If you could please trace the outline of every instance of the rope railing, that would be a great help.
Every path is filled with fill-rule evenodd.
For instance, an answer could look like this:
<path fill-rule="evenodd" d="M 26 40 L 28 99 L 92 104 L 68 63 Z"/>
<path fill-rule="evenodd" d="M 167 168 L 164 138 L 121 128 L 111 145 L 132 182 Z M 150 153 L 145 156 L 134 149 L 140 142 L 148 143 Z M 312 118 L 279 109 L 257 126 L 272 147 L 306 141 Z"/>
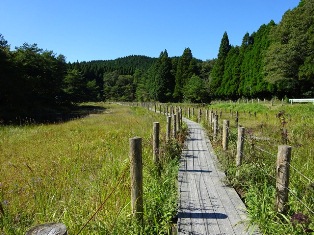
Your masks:
<path fill-rule="evenodd" d="M 260 166 L 260 164 L 256 162 L 259 159 L 264 159 L 265 154 L 270 157 L 269 161 L 274 158 L 274 164 L 278 155 L 270 150 L 277 146 L 275 145 L 276 141 L 275 139 L 267 138 L 255 138 L 251 135 L 243 135 L 242 139 L 245 143 L 242 149 L 238 152 L 242 157 L 244 159 L 248 159 L 248 163 L 252 163 L 268 176 L 275 180 L 276 180 L 277 184 L 283 186 L 278 181 L 274 175 L 270 174 L 265 170 L 265 166 Z M 213 138 L 216 142 L 221 140 L 230 142 L 228 145 L 233 148 L 237 148 L 237 141 L 234 137 L 237 135 L 232 126 L 227 126 L 225 131 L 229 132 L 227 138 L 220 134 L 218 134 L 218 138 Z M 286 190 L 288 190 L 295 199 L 297 201 L 305 207 L 310 213 L 314 215 L 313 211 L 309 205 L 297 196 L 295 192 L 291 190 L 291 186 L 289 187 L 282 187 Z M 310 184 L 314 181 L 308 177 L 298 169 L 289 163 L 288 167 L 295 171 L 296 174 L 306 179 Z M 213 123 L 208 123 L 208 126 L 212 128 L 215 116 L 212 116 L 208 121 Z M 217 129 L 220 133 L 221 131 L 220 125 Z M 250 153 L 246 155 L 245 151 L 250 151 Z M 254 154 L 254 159 L 250 154 Z M 265 145 L 270 146 L 266 148 L 265 149 Z M 221 114 L 219 118 L 221 121 Z M 259 155 L 258 159 L 255 158 Z M 227 140 L 223 140 L 224 137 Z M 278 144 L 281 142 L 278 140 Z M 230 152 L 235 150 L 229 150 Z M 258 153 L 264 153 L 261 155 Z M 303 182 L 302 180 L 302 184 L 306 184 Z M 267 165 L 270 166 L 268 162 Z"/>

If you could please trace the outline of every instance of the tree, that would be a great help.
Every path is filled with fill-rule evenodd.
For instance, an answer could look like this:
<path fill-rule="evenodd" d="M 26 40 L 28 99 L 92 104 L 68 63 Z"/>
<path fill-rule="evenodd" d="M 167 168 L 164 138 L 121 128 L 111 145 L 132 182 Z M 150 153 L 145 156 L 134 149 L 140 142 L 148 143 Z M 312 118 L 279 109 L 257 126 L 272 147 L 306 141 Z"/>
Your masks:
<path fill-rule="evenodd" d="M 207 102 L 209 99 L 209 94 L 207 88 L 206 90 L 206 85 L 204 81 L 199 76 L 195 75 L 193 75 L 187 82 L 184 87 L 183 92 L 184 101 L 188 102 L 197 103 Z"/>
<path fill-rule="evenodd" d="M 218 90 L 221 84 L 224 73 L 224 71 L 225 61 L 229 51 L 230 51 L 231 47 L 228 36 L 227 32 L 226 31 L 223 35 L 219 49 L 218 57 L 212 70 L 210 74 L 210 91 L 215 97 L 219 97 L 219 93 Z"/>
<path fill-rule="evenodd" d="M 67 72 L 67 74 L 64 79 L 64 86 L 63 90 L 66 96 L 66 100 L 72 102 L 76 103 L 80 102 L 85 101 L 86 95 L 85 91 L 86 89 L 86 83 L 83 76 L 82 76 L 81 72 L 76 69 L 72 69 Z"/>
<path fill-rule="evenodd" d="M 171 101 L 175 83 L 174 77 L 172 73 L 172 65 L 171 60 L 168 56 L 167 50 L 162 51 L 158 59 L 155 63 L 150 70 L 149 77 L 149 87 L 151 99 L 157 101 L 164 102 Z"/>
<path fill-rule="evenodd" d="M 313 56 L 314 46 L 313 42 L 314 22 L 314 5 L 312 0 L 303 0 L 295 9 L 287 11 L 278 26 L 273 28 L 270 34 L 271 44 L 265 58 L 265 66 L 264 70 L 267 81 L 276 85 L 278 90 L 282 89 L 277 85 L 288 84 L 290 85 L 285 87 L 289 90 L 287 90 L 285 95 L 292 96 L 302 96 L 310 90 L 314 91 L 313 88 L 314 84 L 313 79 Z"/>
<path fill-rule="evenodd" d="M 188 79 L 189 78 L 194 74 L 191 70 L 191 68 L 195 69 L 194 68 L 193 66 L 189 67 L 193 57 L 190 48 L 186 48 L 183 53 L 181 57 L 179 58 L 175 77 L 175 86 L 173 96 L 176 101 L 182 101 L 183 97 L 183 89 Z"/>

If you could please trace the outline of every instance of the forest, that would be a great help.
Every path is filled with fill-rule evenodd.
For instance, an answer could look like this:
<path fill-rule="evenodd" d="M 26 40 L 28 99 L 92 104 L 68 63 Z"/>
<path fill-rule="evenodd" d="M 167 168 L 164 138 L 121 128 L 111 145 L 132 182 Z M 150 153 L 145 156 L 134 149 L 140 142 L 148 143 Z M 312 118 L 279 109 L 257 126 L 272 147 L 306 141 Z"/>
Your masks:
<path fill-rule="evenodd" d="M 227 31 L 222 36 L 217 58 L 211 60 L 203 61 L 194 57 L 190 48 L 185 48 L 181 56 L 169 58 L 167 50 L 162 51 L 157 59 L 146 56 L 132 55 L 112 60 L 106 60 L 75 62 L 67 62 L 64 55 L 58 55 L 51 51 L 41 49 L 35 44 L 25 43 L 21 46 L 11 50 L 9 43 L 1 33 L 0 38 L 0 120 L 4 120 L 19 116 L 35 117 L 39 114 L 59 111 L 65 107 L 85 101 L 146 101 L 207 103 L 214 99 L 227 100 L 236 100 L 240 98 L 298 98 L 313 97 L 314 93 L 314 4 L 312 0 L 301 0 L 297 7 L 286 12 L 278 24 L 273 21 L 262 25 L 256 32 L 244 34 L 241 45 L 230 45 Z"/>

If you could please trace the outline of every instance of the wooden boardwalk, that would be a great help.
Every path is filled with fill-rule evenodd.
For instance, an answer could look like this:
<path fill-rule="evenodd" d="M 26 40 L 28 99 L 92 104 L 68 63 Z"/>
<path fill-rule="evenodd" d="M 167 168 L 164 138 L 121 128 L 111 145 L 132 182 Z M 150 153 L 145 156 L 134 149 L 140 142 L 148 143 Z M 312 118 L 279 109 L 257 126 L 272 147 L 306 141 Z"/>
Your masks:
<path fill-rule="evenodd" d="M 234 189 L 227 186 L 224 183 L 225 174 L 217 167 L 217 159 L 212 150 L 211 145 L 202 128 L 198 123 L 185 119 L 189 129 L 190 134 L 186 142 L 186 148 L 182 154 L 178 178 L 179 184 L 179 194 L 178 225 L 177 223 L 178 234 L 200 234 L 229 235 L 234 234 L 238 235 L 247 234 L 258 234 L 252 227 L 248 229 L 248 220 L 245 206 Z"/>

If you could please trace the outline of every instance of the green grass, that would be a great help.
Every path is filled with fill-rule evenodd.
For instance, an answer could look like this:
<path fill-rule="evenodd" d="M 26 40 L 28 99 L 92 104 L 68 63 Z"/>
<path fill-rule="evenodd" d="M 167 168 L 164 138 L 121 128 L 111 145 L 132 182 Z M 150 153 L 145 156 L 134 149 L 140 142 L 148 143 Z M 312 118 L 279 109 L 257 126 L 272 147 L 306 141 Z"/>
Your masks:
<path fill-rule="evenodd" d="M 230 120 L 230 128 L 229 147 L 228 151 L 222 151 L 220 137 L 213 145 L 228 177 L 229 183 L 233 185 L 238 191 L 247 205 L 249 214 L 253 222 L 258 224 L 263 234 L 309 234 L 307 229 L 314 229 L 314 157 L 313 153 L 314 145 L 314 120 L 313 116 L 314 104 L 296 104 L 292 105 L 285 103 L 278 102 L 273 104 L 260 102 L 259 104 L 255 103 L 219 103 L 206 107 L 223 113 L 219 120 L 220 126 L 222 126 L 222 119 Z M 281 215 L 275 212 L 275 196 L 276 158 L 279 144 L 280 145 L 286 143 L 292 147 L 292 152 L 290 173 L 289 212 L 285 215 Z M 235 126 L 235 111 L 239 111 L 239 125 L 245 127 L 244 163 L 240 168 L 240 175 L 236 177 L 236 170 L 235 163 L 237 130 Z M 306 223 L 302 222 L 302 219 L 294 219 L 301 215 L 308 219 Z M 283 129 L 287 129 L 287 135 L 283 135 Z M 209 135 L 213 134 L 209 129 Z"/>
<path fill-rule="evenodd" d="M 90 115 L 86 117 L 58 124 L 42 125 L 8 126 L 0 126 L 0 233 L 7 234 L 24 234 L 26 230 L 35 225 L 50 222 L 63 222 L 67 227 L 70 234 L 76 234 L 99 207 L 108 195 L 111 195 L 97 215 L 91 220 L 81 234 L 136 234 L 149 232 L 160 233 L 167 233 L 171 225 L 170 220 L 176 209 L 176 191 L 177 158 L 173 156 L 165 158 L 161 177 L 157 177 L 152 157 L 152 130 L 154 121 L 159 121 L 161 126 L 161 139 L 165 137 L 166 118 L 162 116 L 141 108 L 133 108 L 115 105 L 103 104 L 105 109 L 103 113 Z M 129 139 L 135 136 L 143 137 L 144 191 L 144 197 L 145 219 L 142 227 L 132 220 L 130 203 L 129 148 Z M 176 144 L 171 147 L 163 145 L 163 149 L 167 149 L 162 156 L 168 156 L 172 152 L 178 153 L 180 146 Z"/>

